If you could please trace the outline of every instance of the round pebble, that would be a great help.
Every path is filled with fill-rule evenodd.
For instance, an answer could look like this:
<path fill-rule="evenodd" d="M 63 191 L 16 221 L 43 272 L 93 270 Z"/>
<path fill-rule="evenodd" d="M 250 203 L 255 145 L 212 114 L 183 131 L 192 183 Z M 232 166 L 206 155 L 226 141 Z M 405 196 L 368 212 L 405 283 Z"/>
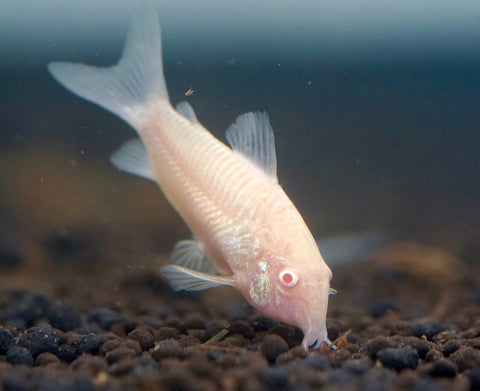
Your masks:
<path fill-rule="evenodd" d="M 458 350 L 449 357 L 450 360 L 457 365 L 459 372 L 462 372 L 468 369 L 471 369 L 476 367 L 480 367 L 480 351 L 476 349 L 469 347 L 465 347 L 467 348 L 462 348 Z"/>
<path fill-rule="evenodd" d="M 377 359 L 386 367 L 394 369 L 400 371 L 408 368 L 415 369 L 418 365 L 418 361 L 419 357 L 417 351 L 412 348 L 408 347 L 406 348 L 389 348 L 378 351 L 377 355 Z"/>
<path fill-rule="evenodd" d="M 267 368 L 259 371 L 259 378 L 269 389 L 274 390 L 282 389 L 287 387 L 289 379 L 288 374 L 283 368 Z"/>
<path fill-rule="evenodd" d="M 250 320 L 250 324 L 253 326 L 256 331 L 266 331 L 271 329 L 277 322 L 271 318 L 267 317 L 263 315 L 256 315 Z"/>
<path fill-rule="evenodd" d="M 63 344 L 59 345 L 55 352 L 55 355 L 61 360 L 65 362 L 69 363 L 76 359 L 79 356 L 80 352 L 79 353 L 78 347 L 72 344 L 66 343 L 67 344 Z"/>
<path fill-rule="evenodd" d="M 424 336 L 430 341 L 432 341 L 434 336 L 441 332 L 445 330 L 445 327 L 435 320 L 424 321 L 414 322 L 413 325 L 414 329 L 414 333 L 416 337 L 421 338 Z"/>
<path fill-rule="evenodd" d="M 117 363 L 124 360 L 129 359 L 133 359 L 136 355 L 135 351 L 131 349 L 126 346 L 120 346 L 108 352 L 105 356 L 106 361 L 110 364 Z"/>
<path fill-rule="evenodd" d="M 18 343 L 22 346 L 28 349 L 35 358 L 39 353 L 48 352 L 54 353 L 57 350 L 59 345 L 60 339 L 56 331 L 47 324 L 41 323 L 25 331 L 19 338 Z"/>
<path fill-rule="evenodd" d="M 43 366 L 51 364 L 56 364 L 60 363 L 60 362 L 59 358 L 55 355 L 51 353 L 47 352 L 38 355 L 35 360 L 35 365 L 38 366 Z"/>
<path fill-rule="evenodd" d="M 246 338 L 248 339 L 252 339 L 255 335 L 255 331 L 252 326 L 248 323 L 242 320 L 236 320 L 231 322 L 229 328 L 228 328 L 230 336 L 231 335 L 236 334 L 241 335 Z"/>
<path fill-rule="evenodd" d="M 8 349 L 14 345 L 15 345 L 15 339 L 13 335 L 6 329 L 2 327 L 0 327 L 0 354 L 5 354 L 8 350 Z"/>
<path fill-rule="evenodd" d="M 96 374 L 100 372 L 105 372 L 108 370 L 108 366 L 106 362 L 102 357 L 89 355 L 91 354 L 84 353 L 71 363 L 70 365 L 72 369 L 80 372 L 84 372 L 88 373 L 92 375 Z"/>
<path fill-rule="evenodd" d="M 96 323 L 105 330 L 110 330 L 114 324 L 123 322 L 126 319 L 122 315 L 108 308 L 100 307 L 91 310 L 88 316 L 88 320 Z"/>
<path fill-rule="evenodd" d="M 470 384 L 470 390 L 473 391 L 480 391 L 480 367 L 478 367 L 473 369 L 469 372 L 468 377 Z"/>
<path fill-rule="evenodd" d="M 367 346 L 367 350 L 371 358 L 375 360 L 377 357 L 377 353 L 381 350 L 382 350 L 393 347 L 394 343 L 385 337 L 383 336 L 378 336 L 373 339 L 369 342 Z"/>
<path fill-rule="evenodd" d="M 169 327 L 161 327 L 160 329 L 156 330 L 154 336 L 156 340 L 160 341 L 174 338 L 178 336 L 180 332 L 177 328 Z"/>
<path fill-rule="evenodd" d="M 325 371 L 330 369 L 331 367 L 330 360 L 329 362 L 328 358 L 323 355 L 319 354 L 311 354 L 304 360 L 303 364 L 318 371 Z"/>
<path fill-rule="evenodd" d="M 154 347 L 155 343 L 154 336 L 148 331 L 146 329 L 140 328 L 141 329 L 136 329 L 132 331 L 128 334 L 128 338 L 129 338 L 136 341 L 140 344 L 141 348 L 143 351 L 147 351 Z"/>
<path fill-rule="evenodd" d="M 15 290 L 10 293 L 9 304 L 2 312 L 2 319 L 19 319 L 23 321 L 26 327 L 30 327 L 38 320 L 45 315 L 49 308 L 51 303 L 51 299 L 47 294 L 40 292 L 30 292 L 23 290 Z"/>
<path fill-rule="evenodd" d="M 84 353 L 88 353 L 94 355 L 98 353 L 104 342 L 102 337 L 94 333 L 91 333 L 84 335 L 80 338 L 76 344 L 78 351 L 80 354 Z"/>
<path fill-rule="evenodd" d="M 155 360 L 159 361 L 165 358 L 171 357 L 182 358 L 184 354 L 184 349 L 176 340 L 172 339 L 167 339 L 160 342 L 157 347 L 152 350 L 151 355 Z"/>
<path fill-rule="evenodd" d="M 63 331 L 73 330 L 81 325 L 81 319 L 78 310 L 74 304 L 67 301 L 63 301 L 56 304 L 51 310 L 49 315 L 49 319 L 52 326 Z"/>
<path fill-rule="evenodd" d="M 27 378 L 16 373 L 7 373 L 3 378 L 1 384 L 2 388 L 1 389 L 5 391 L 27 391 L 31 390 L 31 386 Z"/>
<path fill-rule="evenodd" d="M 205 330 L 206 326 L 206 323 L 204 319 L 200 317 L 196 316 L 192 316 L 184 321 L 183 326 L 182 324 L 182 329 L 186 330 L 191 329 L 198 329 Z"/>
<path fill-rule="evenodd" d="M 6 353 L 6 361 L 14 365 L 24 364 L 27 365 L 33 365 L 34 360 L 32 355 L 30 351 L 24 347 L 20 346 L 12 346 Z"/>
<path fill-rule="evenodd" d="M 443 345 L 443 349 L 442 352 L 445 357 L 448 357 L 457 351 L 462 346 L 460 342 L 461 341 L 459 341 L 455 339 L 452 339 L 448 341 Z"/>
<path fill-rule="evenodd" d="M 408 346 L 416 350 L 418 354 L 420 359 L 424 360 L 427 354 L 432 348 L 432 344 L 426 341 L 419 338 L 413 337 L 404 337 L 399 340 L 399 341 L 402 346 Z"/>
<path fill-rule="evenodd" d="M 274 363 L 279 355 L 287 351 L 288 351 L 289 347 L 287 343 L 283 338 L 278 335 L 274 334 L 266 335 L 260 345 L 260 349 L 261 353 L 265 356 L 270 363 Z"/>
<path fill-rule="evenodd" d="M 444 377 L 451 378 L 456 376 L 458 372 L 458 368 L 456 364 L 449 360 L 444 359 L 440 359 L 434 363 L 428 373 L 433 377 Z"/>

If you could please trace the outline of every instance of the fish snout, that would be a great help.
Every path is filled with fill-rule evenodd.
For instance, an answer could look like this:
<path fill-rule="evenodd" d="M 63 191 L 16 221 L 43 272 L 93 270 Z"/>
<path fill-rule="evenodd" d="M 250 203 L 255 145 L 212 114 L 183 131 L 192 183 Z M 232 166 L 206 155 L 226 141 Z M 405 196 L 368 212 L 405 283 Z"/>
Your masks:
<path fill-rule="evenodd" d="M 318 349 L 324 342 L 327 346 L 331 346 L 331 342 L 327 336 L 327 331 L 325 326 L 317 328 L 311 328 L 304 332 L 304 337 L 302 343 L 302 348 L 307 352 L 309 348 Z"/>

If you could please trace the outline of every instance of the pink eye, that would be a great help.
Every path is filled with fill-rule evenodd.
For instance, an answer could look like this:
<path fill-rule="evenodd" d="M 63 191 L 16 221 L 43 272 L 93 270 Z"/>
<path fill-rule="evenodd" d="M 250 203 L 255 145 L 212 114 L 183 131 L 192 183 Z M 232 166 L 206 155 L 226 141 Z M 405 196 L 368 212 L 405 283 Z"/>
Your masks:
<path fill-rule="evenodd" d="M 296 273 L 294 271 L 290 270 L 285 270 L 280 273 L 279 278 L 280 282 L 286 287 L 290 288 L 296 285 L 298 281 L 298 277 Z"/>

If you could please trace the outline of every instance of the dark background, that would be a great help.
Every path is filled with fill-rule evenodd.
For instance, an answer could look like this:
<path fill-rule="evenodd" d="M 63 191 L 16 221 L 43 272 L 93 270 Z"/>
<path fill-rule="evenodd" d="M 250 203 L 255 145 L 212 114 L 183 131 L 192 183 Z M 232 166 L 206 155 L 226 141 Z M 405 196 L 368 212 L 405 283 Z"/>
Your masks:
<path fill-rule="evenodd" d="M 379 9 L 372 3 L 367 7 L 341 8 L 326 4 L 302 2 L 293 11 L 283 2 L 270 14 L 267 2 L 249 11 L 236 6 L 194 5 L 182 2 L 176 7 L 168 2 L 158 5 L 163 30 L 165 74 L 172 103 L 187 99 L 206 128 L 223 140 L 225 130 L 238 114 L 253 110 L 268 111 L 276 136 L 279 180 L 299 208 L 317 238 L 372 229 L 391 233 L 394 237 L 429 243 L 457 252 L 479 238 L 480 177 L 480 7 L 466 1 L 453 9 L 431 8 L 428 2 Z M 142 211 L 145 220 L 163 219 L 168 212 L 169 227 L 173 222 L 180 227 L 166 236 L 168 245 L 173 244 L 179 231 L 184 237 L 188 231 L 165 204 L 156 187 L 119 172 L 109 165 L 108 156 L 125 140 L 134 136 L 134 131 L 115 116 L 70 94 L 49 76 L 44 65 L 51 60 L 66 60 L 105 65 L 114 63 L 119 57 L 133 4 L 123 1 L 113 10 L 110 4 L 65 7 L 52 1 L 37 9 L 15 9 L 13 1 L 2 4 L 12 17 L 1 40 L 3 57 L 0 66 L 0 217 L 2 231 L 15 242 L 33 223 L 39 230 L 60 230 L 79 224 L 121 225 L 127 237 L 130 228 L 122 224 Z M 183 96 L 191 86 L 196 91 L 191 97 Z M 134 202 L 127 194 L 137 193 Z M 114 203 L 128 202 L 128 208 Z"/>

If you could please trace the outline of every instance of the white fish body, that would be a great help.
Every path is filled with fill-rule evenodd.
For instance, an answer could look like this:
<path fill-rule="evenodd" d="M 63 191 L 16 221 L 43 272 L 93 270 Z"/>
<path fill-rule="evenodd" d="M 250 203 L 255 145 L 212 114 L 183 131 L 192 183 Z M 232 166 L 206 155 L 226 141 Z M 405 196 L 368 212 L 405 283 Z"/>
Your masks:
<path fill-rule="evenodd" d="M 116 66 L 105 68 L 59 62 L 49 64 L 49 70 L 58 81 L 77 95 L 100 105 L 118 115 L 134 127 L 141 139 L 130 140 L 112 156 L 112 161 L 118 168 L 156 181 L 169 201 L 187 223 L 195 236 L 196 241 L 182 241 L 176 247 L 172 257 L 176 264 L 161 269 L 176 290 L 199 290 L 221 285 L 230 285 L 238 289 L 251 304 L 269 316 L 299 327 L 305 334 L 302 346 L 306 349 L 313 344 L 318 348 L 323 341 L 329 344 L 325 323 L 330 287 L 331 272 L 321 256 L 316 243 L 298 211 L 277 182 L 275 149 L 272 129 L 266 114 L 257 112 L 241 115 L 227 131 L 227 137 L 232 149 L 219 141 L 198 122 L 190 105 L 183 101 L 175 110 L 170 104 L 163 74 L 159 23 L 151 3 L 144 3 L 130 30 L 122 57 Z"/>

